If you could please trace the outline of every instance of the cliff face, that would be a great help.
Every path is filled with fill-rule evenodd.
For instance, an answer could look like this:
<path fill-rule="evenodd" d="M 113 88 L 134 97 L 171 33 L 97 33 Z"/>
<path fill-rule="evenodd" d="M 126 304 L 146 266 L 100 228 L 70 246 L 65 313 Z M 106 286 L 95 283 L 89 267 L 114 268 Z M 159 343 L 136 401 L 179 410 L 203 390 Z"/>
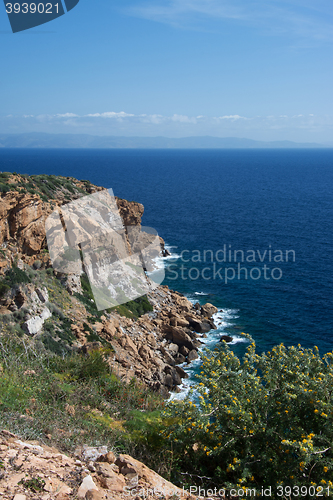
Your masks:
<path fill-rule="evenodd" d="M 213 305 L 195 306 L 184 297 L 162 286 L 137 301 L 99 313 L 94 306 L 89 285 L 80 275 L 63 276 L 53 271 L 46 245 L 45 221 L 55 207 L 102 189 L 85 181 L 51 176 L 36 176 L 32 178 L 15 175 L 7 178 L 7 183 L 12 189 L 1 194 L 0 203 L 0 272 L 4 276 L 0 280 L 0 327 L 5 332 L 9 325 L 23 335 L 23 332 L 42 347 L 48 348 L 52 343 L 54 352 L 62 354 L 73 351 L 87 352 L 108 345 L 113 353 L 108 357 L 113 372 L 124 380 L 139 379 L 147 386 L 166 394 L 171 390 L 177 390 L 186 374 L 180 364 L 189 363 L 198 357 L 197 351 L 201 344 L 200 337 L 214 327 L 212 316 L 217 310 Z M 124 226 L 140 226 L 144 208 L 140 203 L 117 199 L 117 204 Z M 26 192 L 26 186 L 32 186 L 28 188 L 34 192 Z M 15 264 L 15 272 L 9 269 Z"/>
<path fill-rule="evenodd" d="M 38 259 L 48 264 L 48 256 L 43 252 L 46 248 L 45 221 L 55 208 L 83 196 L 102 190 L 103 188 L 72 179 L 66 178 L 55 178 L 60 180 L 55 190 L 51 194 L 52 198 L 46 199 L 44 192 L 48 181 L 44 178 L 39 180 L 37 175 L 34 189 L 24 187 L 31 184 L 29 178 L 17 175 L 11 175 L 7 180 L 7 184 L 12 190 L 0 194 L 0 246 L 1 250 L 0 257 L 0 273 L 10 266 L 14 261 L 20 259 L 27 264 L 31 264 Z M 116 198 L 119 211 L 125 226 L 140 225 L 144 209 L 143 205 L 139 203 Z M 30 194 L 27 189 L 35 192 Z"/>

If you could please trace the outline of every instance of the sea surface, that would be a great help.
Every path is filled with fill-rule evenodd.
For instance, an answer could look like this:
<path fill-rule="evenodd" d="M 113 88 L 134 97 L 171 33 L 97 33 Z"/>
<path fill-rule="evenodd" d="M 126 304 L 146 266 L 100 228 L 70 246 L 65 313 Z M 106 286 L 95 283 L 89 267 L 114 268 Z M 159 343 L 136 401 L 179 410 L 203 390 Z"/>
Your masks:
<path fill-rule="evenodd" d="M 166 277 L 164 284 L 187 295 L 194 302 L 211 302 L 220 309 L 216 318 L 218 329 L 209 333 L 205 343 L 212 348 L 223 333 L 233 336 L 233 347 L 240 356 L 246 346 L 240 332 L 252 334 L 260 351 L 267 351 L 275 344 L 283 342 L 287 345 L 301 344 L 305 347 L 318 346 L 322 354 L 333 349 L 333 149 L 300 150 L 34 150 L 0 149 L 0 170 L 31 174 L 52 174 L 87 179 L 96 184 L 113 189 L 115 195 L 142 203 L 145 207 L 144 225 L 155 228 L 167 243 L 172 255 L 166 261 Z"/>

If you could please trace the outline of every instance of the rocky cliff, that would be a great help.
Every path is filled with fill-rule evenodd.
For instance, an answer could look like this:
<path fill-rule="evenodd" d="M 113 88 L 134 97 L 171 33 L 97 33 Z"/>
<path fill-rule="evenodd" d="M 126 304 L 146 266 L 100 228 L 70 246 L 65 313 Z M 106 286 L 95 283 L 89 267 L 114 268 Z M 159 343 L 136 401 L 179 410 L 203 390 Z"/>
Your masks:
<path fill-rule="evenodd" d="M 111 349 L 108 360 L 114 373 L 122 379 L 128 381 L 134 378 L 141 380 L 144 384 L 164 394 L 177 389 L 186 374 L 181 364 L 190 362 L 198 357 L 197 351 L 201 344 L 200 337 L 215 327 L 211 317 L 218 310 L 210 304 L 195 306 L 180 294 L 162 286 L 137 301 L 99 313 L 94 306 L 89 283 L 80 275 L 63 276 L 52 269 L 46 244 L 45 221 L 54 208 L 102 189 L 86 181 L 53 176 L 22 176 L 15 174 L 0 174 L 0 188 L 2 192 L 0 200 L 0 272 L 3 277 L 0 283 L 0 325 L 3 331 L 15 331 L 30 338 L 44 348 L 52 347 L 57 354 L 75 351 L 88 352 L 106 345 Z M 144 209 L 140 203 L 117 199 L 118 208 L 125 226 L 140 225 Z"/>
<path fill-rule="evenodd" d="M 45 229 L 45 222 L 56 206 L 60 206 L 86 195 L 92 194 L 103 189 L 92 184 L 88 181 L 79 181 L 73 178 L 41 175 L 29 177 L 16 174 L 0 173 L 0 273 L 19 260 L 31 265 L 37 259 L 49 264 L 48 260 Z M 116 198 L 119 211 L 125 226 L 140 225 L 144 209 L 143 204 Z M 1 183 L 5 178 L 6 184 Z"/>

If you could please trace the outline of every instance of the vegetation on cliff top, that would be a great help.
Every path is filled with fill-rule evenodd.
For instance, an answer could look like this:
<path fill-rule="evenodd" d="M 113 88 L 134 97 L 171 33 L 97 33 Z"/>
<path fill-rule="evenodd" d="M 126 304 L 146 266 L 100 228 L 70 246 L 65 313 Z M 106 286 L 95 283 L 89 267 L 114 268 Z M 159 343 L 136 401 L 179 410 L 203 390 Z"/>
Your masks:
<path fill-rule="evenodd" d="M 4 194 L 11 191 L 16 191 L 20 193 L 27 193 L 39 195 L 43 201 L 48 201 L 58 199 L 60 195 L 68 201 L 75 197 L 81 196 L 85 194 L 90 193 L 94 190 L 95 186 L 89 181 L 85 180 L 81 181 L 74 179 L 76 178 L 51 175 L 28 175 L 6 172 L 0 172 L 0 193 Z"/>

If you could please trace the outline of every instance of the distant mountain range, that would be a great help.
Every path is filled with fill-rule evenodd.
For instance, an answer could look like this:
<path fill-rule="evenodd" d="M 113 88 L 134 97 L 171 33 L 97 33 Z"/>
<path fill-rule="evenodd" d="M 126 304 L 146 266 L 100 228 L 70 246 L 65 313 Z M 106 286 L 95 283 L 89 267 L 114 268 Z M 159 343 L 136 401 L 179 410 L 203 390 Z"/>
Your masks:
<path fill-rule="evenodd" d="M 223 138 L 208 136 L 197 136 L 180 138 L 154 137 L 97 136 L 85 134 L 58 134 L 36 133 L 23 133 L 21 134 L 0 134 L 0 148 L 94 148 L 98 149 L 119 148 L 173 149 L 194 149 L 198 148 L 217 149 L 232 148 L 234 149 L 243 148 L 326 148 L 333 147 L 333 145 L 329 145 L 314 143 L 298 143 L 290 141 L 276 141 L 266 142 L 243 138 L 229 137 Z"/>

